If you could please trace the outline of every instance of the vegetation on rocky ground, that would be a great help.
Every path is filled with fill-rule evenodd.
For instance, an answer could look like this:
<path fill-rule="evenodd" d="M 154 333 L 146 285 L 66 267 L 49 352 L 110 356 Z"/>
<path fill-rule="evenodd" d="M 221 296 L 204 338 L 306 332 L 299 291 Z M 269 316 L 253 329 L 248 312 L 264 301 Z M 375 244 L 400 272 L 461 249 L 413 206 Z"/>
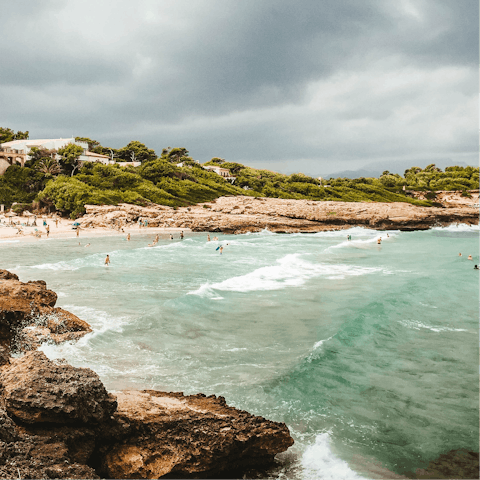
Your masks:
<path fill-rule="evenodd" d="M 101 146 L 99 142 L 85 137 L 77 137 L 78 140 L 87 142 L 91 150 L 112 156 L 120 161 L 136 159 L 142 162 L 139 167 L 87 163 L 82 167 L 76 163 L 79 153 L 73 145 L 56 152 L 33 148 L 32 157 L 26 167 L 10 166 L 0 180 L 0 202 L 8 206 L 15 202 L 46 207 L 74 217 L 84 214 L 84 204 L 108 204 L 129 203 L 143 205 L 154 203 L 176 207 L 209 201 L 224 195 L 244 195 L 291 199 L 304 199 L 330 201 L 349 201 L 406 202 L 430 207 L 436 195 L 429 194 L 426 201 L 417 200 L 408 195 L 409 190 L 435 191 L 442 190 L 459 190 L 466 193 L 471 189 L 478 189 L 479 177 L 479 168 L 469 167 L 447 167 L 444 172 L 432 164 L 423 169 L 415 167 L 406 170 L 403 176 L 386 171 L 378 178 L 363 178 L 353 179 L 341 178 L 322 180 L 299 173 L 287 175 L 262 169 L 256 169 L 216 157 L 202 166 L 196 162 L 185 148 L 165 148 L 158 159 L 154 151 L 135 140 L 121 149 L 112 149 Z M 229 169 L 231 175 L 236 177 L 233 183 L 204 168 L 210 164 Z M 59 160 L 53 158 L 59 153 Z"/>

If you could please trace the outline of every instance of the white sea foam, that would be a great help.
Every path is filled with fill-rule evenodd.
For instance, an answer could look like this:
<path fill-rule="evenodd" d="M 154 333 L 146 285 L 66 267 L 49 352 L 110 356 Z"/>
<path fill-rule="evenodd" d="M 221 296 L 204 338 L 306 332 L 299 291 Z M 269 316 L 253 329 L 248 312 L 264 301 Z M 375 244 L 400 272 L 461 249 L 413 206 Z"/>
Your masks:
<path fill-rule="evenodd" d="M 51 359 L 65 358 L 74 365 L 79 363 L 81 364 L 89 354 L 84 353 L 92 348 L 90 343 L 93 338 L 107 331 L 112 331 L 121 332 L 124 326 L 128 321 L 127 317 L 116 317 L 111 315 L 104 311 L 90 307 L 73 305 L 63 305 L 62 308 L 76 315 L 91 325 L 93 331 L 82 337 L 77 341 L 61 343 L 62 344 L 43 344 L 39 349 L 43 351 Z"/>
<path fill-rule="evenodd" d="M 331 279 L 340 279 L 349 276 L 357 276 L 382 271 L 379 267 L 361 267 L 339 264 L 325 264 L 323 263 L 315 264 L 307 262 L 299 258 L 301 254 L 289 254 L 284 257 L 277 260 L 277 265 L 268 266 L 259 268 L 247 274 L 230 278 L 222 282 L 210 284 L 203 284 L 200 288 L 195 291 L 187 292 L 191 294 L 210 297 L 214 295 L 214 290 L 242 292 L 274 290 L 282 289 L 286 287 L 297 287 L 303 285 L 308 279 L 321 276 Z"/>
<path fill-rule="evenodd" d="M 346 238 L 347 235 L 352 235 L 352 237 L 359 236 L 363 237 L 370 236 L 377 236 L 379 232 L 375 230 L 362 227 L 351 227 L 353 228 L 331 231 L 317 232 L 312 236 L 325 237 L 337 237 Z"/>
<path fill-rule="evenodd" d="M 314 344 L 313 349 L 316 350 L 322 347 L 323 344 L 328 341 L 332 339 L 333 337 L 332 335 L 331 337 L 319 341 Z"/>
<path fill-rule="evenodd" d="M 306 480 L 315 480 L 319 479 L 328 480 L 355 480 L 365 478 L 360 476 L 351 469 L 346 462 L 338 458 L 332 451 L 330 442 L 330 437 L 328 433 L 323 433 L 316 436 L 315 443 L 307 447 L 303 454 L 301 461 L 303 472 L 302 478 Z"/>
<path fill-rule="evenodd" d="M 468 330 L 448 327 L 436 326 L 428 325 L 417 321 L 409 320 L 402 320 L 398 322 L 408 328 L 419 330 L 426 329 L 437 333 L 450 331 L 451 332 L 468 332 Z"/>
<path fill-rule="evenodd" d="M 460 232 L 479 232 L 480 230 L 480 225 L 469 225 L 461 223 L 459 224 L 453 224 L 446 227 L 435 227 L 431 229 L 434 230 L 441 231 Z"/>

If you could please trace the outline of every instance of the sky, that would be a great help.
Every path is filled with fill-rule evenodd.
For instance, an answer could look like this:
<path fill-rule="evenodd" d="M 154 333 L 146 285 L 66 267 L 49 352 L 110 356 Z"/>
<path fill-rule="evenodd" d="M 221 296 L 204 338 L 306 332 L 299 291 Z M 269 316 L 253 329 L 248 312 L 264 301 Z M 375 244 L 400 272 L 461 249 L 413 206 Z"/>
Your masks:
<path fill-rule="evenodd" d="M 104 146 L 119 148 L 137 139 L 160 154 L 164 147 L 185 147 L 200 163 L 216 157 L 285 173 L 300 172 L 317 176 L 348 169 L 353 170 L 375 163 L 391 167 L 407 164 L 422 166 L 442 160 L 478 165 L 479 0 L 81 0 L 0 0 L 1 33 L 0 38 L 0 126 L 30 132 L 30 138 L 63 138 L 82 135 L 99 141 Z"/>

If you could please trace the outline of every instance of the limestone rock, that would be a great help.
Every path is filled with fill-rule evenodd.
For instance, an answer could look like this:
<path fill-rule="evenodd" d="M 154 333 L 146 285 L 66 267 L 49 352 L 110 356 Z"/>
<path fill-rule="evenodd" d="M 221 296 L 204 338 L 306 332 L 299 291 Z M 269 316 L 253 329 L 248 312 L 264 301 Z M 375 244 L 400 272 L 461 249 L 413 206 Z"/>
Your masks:
<path fill-rule="evenodd" d="M 222 397 L 198 395 L 186 396 L 180 393 L 150 391 L 117 391 L 118 409 L 114 416 L 116 422 L 124 426 L 128 433 L 125 439 L 107 448 L 103 454 L 102 473 L 111 478 L 157 478 L 169 474 L 179 477 L 209 478 L 226 472 L 230 474 L 242 472 L 250 468 L 265 467 L 271 464 L 275 454 L 284 451 L 294 443 L 285 424 L 271 421 L 228 406 Z"/>
<path fill-rule="evenodd" d="M 97 374 L 89 369 L 57 364 L 49 360 L 42 351 L 28 352 L 22 357 L 11 361 L 10 365 L 4 367 L 0 375 L 1 393 L 4 399 L 6 409 L 10 416 L 17 418 L 26 423 L 41 423 L 48 422 L 65 424 L 72 423 L 87 422 L 98 423 L 110 417 L 116 408 L 116 402 L 113 396 L 107 393 Z"/>
<path fill-rule="evenodd" d="M 32 436 L 24 434 L 11 443 L 0 441 L 0 478 L 5 479 L 30 478 L 44 478 L 95 479 L 99 478 L 94 469 L 85 464 L 72 461 L 67 446 L 56 438 L 49 436 Z"/>
<path fill-rule="evenodd" d="M 425 229 L 457 223 L 478 224 L 478 210 L 473 207 L 478 201 L 478 191 L 471 191 L 471 197 L 462 197 L 459 192 L 438 192 L 438 203 L 441 207 L 422 207 L 403 202 L 384 203 L 376 202 L 342 202 L 262 198 L 243 196 L 221 197 L 211 202 L 175 209 L 163 206 L 142 207 L 125 204 L 114 206 L 86 205 L 87 215 L 79 220 L 84 227 L 93 226 L 123 226 L 136 222 L 139 218 L 148 219 L 149 226 L 172 227 L 202 231 L 232 233 L 243 233 L 265 229 L 278 233 L 311 232 L 349 228 L 353 226 L 363 226 L 380 230 L 390 229 L 411 230 Z M 413 196 L 418 192 L 411 192 Z"/>
<path fill-rule="evenodd" d="M 40 280 L 23 283 L 19 281 L 17 276 L 5 270 L 0 270 L 0 346 L 8 352 L 26 351 L 35 349 L 43 342 L 48 341 L 59 342 L 69 340 L 75 340 L 91 331 L 90 326 L 74 315 L 60 308 L 54 308 L 57 298 L 56 293 L 46 288 L 46 283 Z"/>

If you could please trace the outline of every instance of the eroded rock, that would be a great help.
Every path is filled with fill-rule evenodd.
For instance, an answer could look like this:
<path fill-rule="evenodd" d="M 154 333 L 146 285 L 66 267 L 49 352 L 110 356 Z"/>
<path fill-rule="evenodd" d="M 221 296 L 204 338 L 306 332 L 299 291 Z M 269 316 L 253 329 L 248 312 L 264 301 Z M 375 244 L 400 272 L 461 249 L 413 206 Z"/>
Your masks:
<path fill-rule="evenodd" d="M 437 226 L 445 226 L 454 223 L 478 224 L 478 208 L 474 208 L 475 201 L 473 193 L 470 201 L 462 203 L 448 203 L 453 208 L 415 206 L 406 202 L 381 203 L 377 202 L 344 202 L 299 200 L 272 198 L 259 198 L 244 196 L 221 197 L 211 202 L 176 209 L 163 206 L 142 207 L 125 204 L 114 206 L 105 206 L 85 205 L 87 214 L 79 220 L 83 228 L 91 227 L 113 227 L 133 225 L 139 218 L 148 219 L 148 225 L 152 227 L 170 227 L 212 232 L 243 233 L 268 229 L 273 232 L 283 233 L 304 232 L 316 232 L 362 226 L 382 230 L 388 229 L 411 230 L 427 229 Z"/>
<path fill-rule="evenodd" d="M 149 391 L 117 391 L 118 409 L 114 416 L 115 420 L 126 428 L 128 435 L 123 441 L 107 448 L 103 455 L 102 472 L 110 478 L 158 478 L 167 474 L 183 477 L 207 478 L 226 472 L 230 473 L 241 472 L 251 468 L 265 467 L 271 464 L 276 454 L 285 450 L 294 443 L 285 424 L 271 421 L 228 406 L 222 397 L 198 395 L 186 396 L 180 393 Z"/>
<path fill-rule="evenodd" d="M 18 281 L 18 276 L 5 270 L 0 270 L 0 346 L 10 352 L 26 351 L 36 349 L 42 342 L 51 341 L 57 343 L 69 340 L 75 340 L 91 331 L 90 325 L 74 315 L 60 308 L 54 308 L 57 298 L 56 293 L 46 288 L 46 284 L 43 280 L 24 282 Z M 0 353 L 0 365 L 3 357 Z"/>
<path fill-rule="evenodd" d="M 12 360 L 10 364 L 4 367 L 0 375 L 1 393 L 5 402 L 6 411 L 12 416 L 26 423 L 43 423 L 47 422 L 63 424 L 85 422 L 99 423 L 110 417 L 116 408 L 116 399 L 106 391 L 97 374 L 90 369 L 73 367 L 67 364 L 57 364 L 49 360 L 42 351 L 28 352 L 23 357 Z"/>

